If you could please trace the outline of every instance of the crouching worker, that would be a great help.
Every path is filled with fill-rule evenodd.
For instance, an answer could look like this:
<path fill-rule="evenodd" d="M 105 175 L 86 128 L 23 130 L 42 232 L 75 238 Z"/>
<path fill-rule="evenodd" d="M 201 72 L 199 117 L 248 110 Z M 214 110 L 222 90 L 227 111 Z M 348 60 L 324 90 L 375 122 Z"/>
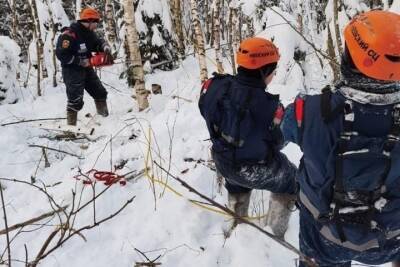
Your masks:
<path fill-rule="evenodd" d="M 288 222 L 290 215 L 290 208 L 294 203 L 294 196 L 296 189 L 295 177 L 296 167 L 280 152 L 283 142 L 283 137 L 279 125 L 284 112 L 278 96 L 266 92 L 266 87 L 272 80 L 280 56 L 277 49 L 272 42 L 262 38 L 249 38 L 242 42 L 237 53 L 238 74 L 236 76 L 216 74 L 203 84 L 199 105 L 200 111 L 206 122 L 212 143 L 212 154 L 217 170 L 225 179 L 225 186 L 228 192 L 228 207 L 242 217 L 248 216 L 248 208 L 252 189 L 270 190 L 272 194 L 267 218 L 265 223 L 270 225 L 275 235 L 283 238 L 288 226 Z M 236 220 L 232 226 L 236 226 Z"/>
<path fill-rule="evenodd" d="M 376 11 L 360 14 L 351 21 L 344 30 L 345 47 L 341 64 L 341 80 L 331 87 L 325 87 L 319 95 L 299 97 L 286 111 L 282 127 L 285 139 L 299 144 L 303 152 L 303 157 L 299 169 L 298 180 L 300 187 L 300 249 L 302 253 L 311 258 L 321 267 L 350 267 L 352 260 L 370 265 L 378 265 L 393 261 L 393 267 L 400 267 L 400 92 L 400 15 L 386 11 Z M 301 262 L 302 267 L 307 266 Z"/>
<path fill-rule="evenodd" d="M 67 98 L 68 98 L 67 107 L 67 121 L 68 125 L 76 125 L 78 111 L 82 109 L 84 103 L 83 98 L 84 90 L 86 90 L 95 101 L 97 113 L 103 116 L 108 116 L 107 100 L 107 91 L 103 86 L 97 75 L 94 71 L 90 60 L 93 52 L 104 52 L 106 56 L 104 60 L 106 64 L 112 62 L 111 48 L 104 40 L 98 37 L 94 31 L 97 27 L 100 20 L 100 16 L 98 12 L 91 8 L 84 8 L 80 14 L 79 20 L 68 27 L 63 29 L 56 46 L 56 55 L 61 62 L 63 79 L 66 86 Z"/>

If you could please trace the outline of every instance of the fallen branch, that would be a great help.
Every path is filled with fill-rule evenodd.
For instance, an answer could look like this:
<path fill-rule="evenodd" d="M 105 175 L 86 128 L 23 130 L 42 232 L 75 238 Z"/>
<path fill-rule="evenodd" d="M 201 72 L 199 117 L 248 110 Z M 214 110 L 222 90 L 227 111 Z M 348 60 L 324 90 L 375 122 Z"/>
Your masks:
<path fill-rule="evenodd" d="M 1 124 L 0 126 L 5 126 L 18 124 L 23 123 L 39 121 L 44 121 L 61 120 L 66 120 L 66 118 L 65 117 L 62 117 L 58 118 L 52 118 L 36 119 L 24 120 L 12 122 Z"/>
<path fill-rule="evenodd" d="M 29 147 L 35 147 L 49 150 L 58 152 L 66 154 L 72 156 L 77 157 L 79 159 L 85 159 L 75 154 L 65 151 L 53 148 L 52 148 L 45 146 L 37 145 L 31 144 L 33 145 L 29 145 Z"/>
<path fill-rule="evenodd" d="M 266 231 L 257 225 L 246 219 L 238 215 L 233 211 L 222 205 L 210 198 L 204 195 L 191 186 L 180 178 L 175 176 L 170 173 L 155 161 L 153 163 L 175 180 L 179 182 L 180 184 L 191 192 L 197 195 L 208 202 L 215 207 L 225 212 L 230 215 L 236 220 L 240 222 L 248 225 L 258 230 L 284 247 L 288 249 L 299 256 L 301 260 L 305 261 L 309 267 L 317 267 L 316 263 L 310 258 L 305 255 L 296 248 L 289 243 L 284 240 L 279 238 L 272 234 Z"/>
<path fill-rule="evenodd" d="M 23 227 L 33 224 L 44 219 L 48 217 L 50 217 L 57 213 L 64 211 L 69 206 L 67 205 L 65 206 L 64 206 L 60 209 L 45 213 L 39 216 L 26 221 L 21 223 L 19 223 L 2 230 L 0 230 L 0 235 L 2 235 Z"/>
<path fill-rule="evenodd" d="M 89 230 L 98 226 L 107 221 L 108 221 L 113 218 L 119 214 L 131 203 L 132 203 L 136 196 L 133 196 L 133 197 L 126 201 L 124 205 L 116 211 L 108 216 L 99 221 L 98 220 L 95 224 L 89 225 L 87 225 L 78 229 L 70 234 L 62 240 L 61 240 L 53 247 L 46 252 L 36 258 L 34 262 L 37 264 L 43 259 L 45 258 L 54 251 L 61 246 L 72 237 L 75 235 L 80 235 L 82 231 Z"/>

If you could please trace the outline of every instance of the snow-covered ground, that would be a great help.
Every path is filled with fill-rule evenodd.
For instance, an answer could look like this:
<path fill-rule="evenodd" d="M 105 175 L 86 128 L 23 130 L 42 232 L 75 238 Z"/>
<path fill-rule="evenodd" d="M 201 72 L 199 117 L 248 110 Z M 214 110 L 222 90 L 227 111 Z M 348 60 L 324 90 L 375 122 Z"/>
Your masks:
<path fill-rule="evenodd" d="M 91 140 L 67 141 L 52 140 L 57 125 L 64 125 L 66 121 L 24 123 L 0 127 L 0 177 L 20 180 L 28 182 L 34 177 L 38 186 L 46 185 L 47 191 L 59 205 L 72 204 L 72 189 L 78 194 L 75 204 L 88 202 L 93 196 L 93 188 L 73 178 L 81 170 L 85 172 L 92 169 L 108 171 L 115 170 L 112 166 L 127 162 L 117 173 L 139 172 L 148 166 L 150 172 L 128 182 L 126 186 L 114 185 L 96 200 L 96 210 L 90 205 L 77 214 L 73 228 L 78 229 L 83 226 L 93 224 L 94 218 L 98 221 L 117 211 L 129 199 L 135 196 L 133 202 L 117 216 L 96 228 L 82 232 L 83 236 L 75 236 L 41 262 L 40 266 L 94 266 L 98 267 L 121 266 L 134 266 L 135 262 L 147 261 L 135 248 L 145 253 L 149 259 L 154 259 L 168 267 L 187 266 L 262 267 L 269 266 L 290 267 L 295 266 L 296 256 L 256 230 L 240 224 L 229 239 L 224 239 L 222 228 L 230 219 L 222 214 L 192 204 L 189 199 L 201 200 L 153 165 L 153 160 L 184 180 L 201 192 L 222 204 L 226 203 L 227 194 L 224 188 L 219 192 L 214 172 L 202 161 L 210 160 L 208 132 L 196 106 L 200 87 L 197 59 L 188 56 L 177 70 L 166 72 L 158 71 L 145 77 L 147 89 L 154 83 L 162 85 L 163 95 L 150 95 L 151 108 L 141 113 L 136 112 L 137 108 L 125 81 L 118 78 L 122 65 L 105 68 L 98 72 L 109 93 L 110 116 L 106 118 L 96 116 L 92 119 L 84 116 L 88 113 L 95 114 L 94 102 L 86 93 L 84 109 L 79 112 L 78 126 L 84 130 L 96 128 Z M 64 84 L 52 88 L 50 81 L 45 80 L 43 97 L 34 97 L 30 90 L 34 91 L 35 83 L 31 83 L 28 89 L 17 89 L 20 100 L 17 104 L 0 104 L 0 124 L 26 119 L 65 117 L 66 98 Z M 292 35 L 288 26 L 282 25 L 261 33 L 262 37 L 274 37 L 282 55 L 278 73 L 269 90 L 281 94 L 285 104 L 289 103 L 305 83 L 299 66 L 293 62 L 292 55 L 296 46 L 301 45 L 301 39 Z M 51 210 L 49 199 L 41 192 L 29 185 L 2 180 L 9 226 L 28 220 Z M 34 259 L 47 238 L 58 226 L 59 221 L 56 217 L 46 221 L 44 226 L 34 225 L 23 228 L 23 232 L 13 231 L 10 237 L 17 235 L 10 245 L 14 266 L 24 266 L 26 251 L 30 260 Z M 253 191 L 251 204 L 252 216 L 265 215 L 269 192 Z M 298 213 L 294 212 L 285 239 L 298 248 Z M 42 145 L 75 154 L 79 157 L 48 150 L 47 155 L 50 166 L 46 168 L 41 149 L 30 145 Z M 298 164 L 301 154 L 297 147 L 290 145 L 283 150 L 293 162 Z M 270 13 L 268 25 L 280 24 L 281 20 Z M 5 252 L 6 240 L 4 234 L 0 239 L 0 253 Z M 98 194 L 105 187 L 102 183 L 95 183 L 95 190 Z M 304 67 L 311 70 L 317 65 L 310 62 Z M 215 69 L 213 62 L 209 60 L 209 73 Z M 309 71 L 316 76 L 321 75 L 321 70 Z M 157 181 L 153 192 L 151 176 Z M 0 230 L 5 228 L 4 220 L 0 220 Z M 50 244 L 49 249 L 56 244 L 57 237 Z M 226 61 L 225 69 L 230 69 Z M 210 51 L 209 59 L 214 56 Z M 195 159 L 190 163 L 187 158 Z"/>

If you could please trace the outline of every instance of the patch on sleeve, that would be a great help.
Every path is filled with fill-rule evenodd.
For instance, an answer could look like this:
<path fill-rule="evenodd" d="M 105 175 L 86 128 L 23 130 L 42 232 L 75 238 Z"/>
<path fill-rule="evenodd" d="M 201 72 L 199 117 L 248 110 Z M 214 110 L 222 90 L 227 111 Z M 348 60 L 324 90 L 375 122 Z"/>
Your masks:
<path fill-rule="evenodd" d="M 68 40 L 63 40 L 62 44 L 62 48 L 65 49 L 69 48 L 70 44 L 70 41 Z"/>

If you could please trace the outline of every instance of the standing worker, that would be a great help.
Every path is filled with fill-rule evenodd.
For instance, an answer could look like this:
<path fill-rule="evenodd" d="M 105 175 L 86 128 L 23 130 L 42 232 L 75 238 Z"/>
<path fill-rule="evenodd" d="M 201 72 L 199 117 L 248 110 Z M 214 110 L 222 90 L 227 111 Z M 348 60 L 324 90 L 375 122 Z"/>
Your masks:
<path fill-rule="evenodd" d="M 82 109 L 84 104 L 83 99 L 84 89 L 88 92 L 95 102 L 97 113 L 105 117 L 108 116 L 107 99 L 107 92 L 93 68 L 91 63 L 92 53 L 97 52 L 104 52 L 104 64 L 112 64 L 113 60 L 111 53 L 111 48 L 106 41 L 98 37 L 94 32 L 100 20 L 100 14 L 94 8 L 86 8 L 81 11 L 80 16 L 78 21 L 73 23 L 68 27 L 62 29 L 62 33 L 57 41 L 56 54 L 58 58 L 61 62 L 63 79 L 66 87 L 68 101 L 67 106 L 67 125 L 76 125 L 77 121 L 77 112 Z"/>
<path fill-rule="evenodd" d="M 228 207 L 241 217 L 247 217 L 252 188 L 272 191 L 271 199 L 267 217 L 265 224 L 269 225 L 276 236 L 283 238 L 288 226 L 288 222 L 290 215 L 290 207 L 294 203 L 296 187 L 295 177 L 296 167 L 280 152 L 283 142 L 283 137 L 279 126 L 284 112 L 278 96 L 266 92 L 266 87 L 274 77 L 278 61 L 280 56 L 278 50 L 273 43 L 263 38 L 256 37 L 244 40 L 240 45 L 237 55 L 238 72 L 236 76 L 218 74 L 204 83 L 199 102 L 200 111 L 206 122 L 212 143 L 212 154 L 217 170 L 225 179 L 225 186 L 228 192 Z M 231 228 L 235 227 L 239 221 L 235 220 Z"/>
<path fill-rule="evenodd" d="M 285 140 L 299 144 L 303 152 L 303 156 L 299 169 L 298 180 L 300 187 L 300 249 L 303 254 L 315 260 L 319 267 L 350 267 L 352 260 L 370 265 L 377 265 L 392 261 L 393 267 L 400 267 L 400 84 L 400 15 L 391 12 L 374 10 L 356 16 L 344 29 L 345 48 L 341 64 L 341 80 L 333 87 L 328 86 L 323 89 L 321 94 L 298 97 L 295 102 L 287 109 L 282 126 Z M 303 261 L 299 266 L 306 267 Z"/>

